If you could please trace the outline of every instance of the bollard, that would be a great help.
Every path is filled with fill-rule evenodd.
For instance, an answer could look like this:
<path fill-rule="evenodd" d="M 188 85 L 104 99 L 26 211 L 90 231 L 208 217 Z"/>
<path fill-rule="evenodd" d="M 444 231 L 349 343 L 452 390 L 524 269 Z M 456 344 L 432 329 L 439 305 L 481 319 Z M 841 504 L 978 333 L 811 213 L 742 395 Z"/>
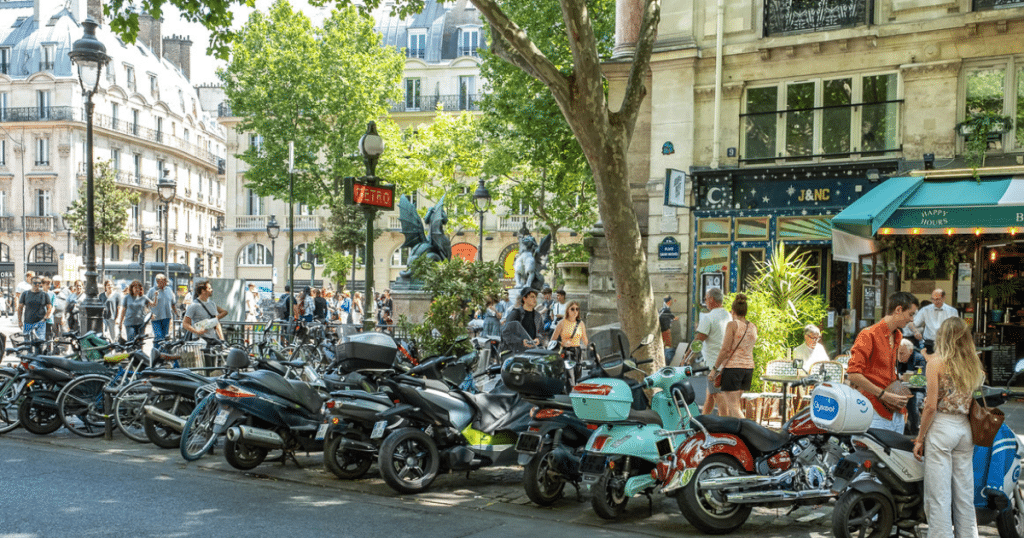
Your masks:
<path fill-rule="evenodd" d="M 113 406 L 111 393 L 105 389 L 103 401 L 104 409 L 104 439 L 109 441 L 113 440 L 112 406 Z"/>

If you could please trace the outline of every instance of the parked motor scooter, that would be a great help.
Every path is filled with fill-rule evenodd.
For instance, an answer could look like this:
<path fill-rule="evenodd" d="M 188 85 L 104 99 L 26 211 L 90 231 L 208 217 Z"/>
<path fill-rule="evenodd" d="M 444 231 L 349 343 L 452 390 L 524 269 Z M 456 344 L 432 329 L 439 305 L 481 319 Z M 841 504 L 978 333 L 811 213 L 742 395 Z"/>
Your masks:
<path fill-rule="evenodd" d="M 588 441 L 580 466 L 583 482 L 591 485 L 593 509 L 601 518 L 615 519 L 622 515 L 630 498 L 641 493 L 649 497 L 662 485 L 652 473 L 662 456 L 669 454 L 691 433 L 686 418 L 699 412 L 691 397 L 689 403 L 683 400 L 686 391 L 693 392 L 686 380 L 694 372 L 688 367 L 665 367 L 647 376 L 641 384 L 642 388 L 660 390 L 652 396 L 650 409 L 639 410 L 634 407 L 636 391 L 606 363 L 602 365 L 613 377 L 591 379 L 576 385 L 570 395 L 575 413 L 585 422 L 601 424 Z M 629 356 L 653 341 L 653 336 L 648 334 Z M 633 360 L 624 360 L 622 368 L 636 369 Z M 688 406 L 693 409 L 683 411 Z"/>
<path fill-rule="evenodd" d="M 857 449 L 842 460 L 836 468 L 833 489 L 839 495 L 832 516 L 833 535 L 839 538 L 889 538 L 895 525 L 897 535 L 916 536 L 916 526 L 926 522 L 924 502 L 924 464 L 913 455 L 913 438 L 889 431 L 864 427 L 852 438 Z M 991 448 L 975 446 L 973 459 L 974 473 L 974 500 L 978 525 L 995 524 L 1001 538 L 1024 538 L 1024 496 L 1020 484 L 1022 450 L 1014 433 L 1003 423 Z M 984 387 L 975 399 L 992 407 L 1001 405 L 1012 395 L 1008 390 Z M 838 399 L 838 414 L 850 413 L 842 404 L 844 399 L 832 398 L 815 392 L 811 405 L 832 407 Z M 850 399 L 860 394 L 848 387 L 842 387 Z M 1024 359 L 1017 363 L 1017 372 L 1024 371 Z"/>

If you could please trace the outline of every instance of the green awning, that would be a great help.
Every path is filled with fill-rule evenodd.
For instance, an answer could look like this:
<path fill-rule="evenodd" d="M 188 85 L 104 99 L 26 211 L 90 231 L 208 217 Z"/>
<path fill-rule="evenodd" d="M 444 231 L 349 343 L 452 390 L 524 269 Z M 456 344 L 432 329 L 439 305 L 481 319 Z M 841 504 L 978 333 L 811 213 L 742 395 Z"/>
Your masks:
<path fill-rule="evenodd" d="M 925 181 L 921 177 L 895 177 L 884 181 L 841 212 L 832 219 L 833 227 L 857 236 L 868 238 L 872 238 L 889 218 L 917 189 Z"/>

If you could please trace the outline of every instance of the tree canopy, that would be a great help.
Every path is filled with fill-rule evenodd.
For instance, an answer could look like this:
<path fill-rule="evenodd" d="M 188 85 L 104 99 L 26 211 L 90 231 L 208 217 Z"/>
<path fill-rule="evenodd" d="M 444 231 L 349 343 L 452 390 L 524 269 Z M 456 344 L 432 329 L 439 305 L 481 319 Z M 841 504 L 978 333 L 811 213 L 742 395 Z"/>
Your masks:
<path fill-rule="evenodd" d="M 139 193 L 116 185 L 116 173 L 109 161 L 99 161 L 94 164 L 94 209 L 95 227 L 94 236 L 97 244 L 123 244 L 128 238 L 129 207 L 140 202 Z M 65 217 L 74 237 L 80 241 L 85 241 L 87 235 L 86 190 L 87 184 L 83 181 L 79 186 L 77 198 L 73 201 Z"/>

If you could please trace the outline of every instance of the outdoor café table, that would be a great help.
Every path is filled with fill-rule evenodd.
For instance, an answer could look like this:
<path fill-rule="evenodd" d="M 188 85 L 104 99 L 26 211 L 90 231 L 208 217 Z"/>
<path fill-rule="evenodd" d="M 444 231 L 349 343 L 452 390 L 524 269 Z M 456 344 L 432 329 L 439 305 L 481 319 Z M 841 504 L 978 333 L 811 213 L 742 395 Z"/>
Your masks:
<path fill-rule="evenodd" d="M 783 395 L 780 412 L 782 420 L 782 424 L 785 424 L 787 417 L 787 402 L 789 390 L 789 387 L 793 384 L 804 379 L 804 377 L 795 375 L 762 375 L 760 379 L 763 381 L 773 383 L 778 383 L 782 385 L 782 395 Z"/>

